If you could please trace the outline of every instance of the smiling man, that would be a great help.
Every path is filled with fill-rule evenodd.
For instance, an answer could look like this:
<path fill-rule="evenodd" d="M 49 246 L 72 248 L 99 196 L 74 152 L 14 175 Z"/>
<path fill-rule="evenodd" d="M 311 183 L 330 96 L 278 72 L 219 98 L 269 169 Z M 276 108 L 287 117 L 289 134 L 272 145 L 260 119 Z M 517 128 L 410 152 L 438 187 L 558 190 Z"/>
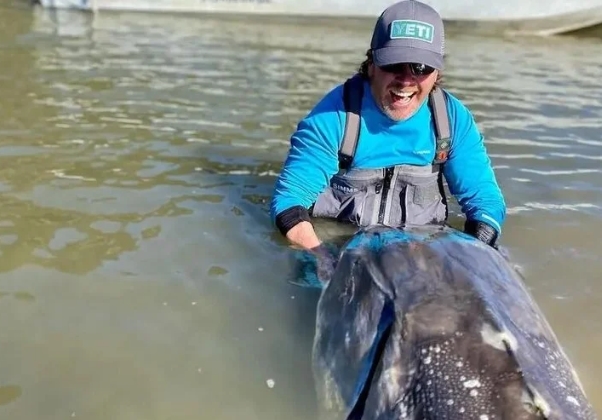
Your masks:
<path fill-rule="evenodd" d="M 447 204 L 443 186 L 443 176 L 447 182 L 451 194 L 457 199 L 466 218 L 464 231 L 494 247 L 500 234 L 506 213 L 505 201 L 497 182 L 480 132 L 469 109 L 452 94 L 439 86 L 444 59 L 444 29 L 441 17 L 432 7 L 415 0 L 404 0 L 388 7 L 377 20 L 366 59 L 360 66 L 358 73 L 326 94 L 306 117 L 301 120 L 291 138 L 290 150 L 275 186 L 271 207 L 272 220 L 281 232 L 293 244 L 323 257 L 328 254 L 313 228 L 310 217 L 325 217 L 362 226 L 378 224 L 392 226 L 444 223 L 447 219 Z"/>

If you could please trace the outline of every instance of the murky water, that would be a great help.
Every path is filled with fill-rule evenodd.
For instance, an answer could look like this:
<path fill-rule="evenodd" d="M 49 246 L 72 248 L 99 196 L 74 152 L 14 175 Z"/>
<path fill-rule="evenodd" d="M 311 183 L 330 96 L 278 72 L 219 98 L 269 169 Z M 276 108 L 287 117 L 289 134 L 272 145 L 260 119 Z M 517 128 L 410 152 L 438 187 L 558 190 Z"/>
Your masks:
<path fill-rule="evenodd" d="M 0 8 L 0 315 L 0 418 L 11 419 L 255 419 L 312 419 L 314 399 L 309 364 L 316 292 L 288 284 L 294 274 L 289 252 L 268 221 L 268 204 L 274 180 L 287 149 L 288 138 L 296 123 L 326 89 L 341 81 L 360 63 L 369 39 L 371 22 L 302 22 L 101 13 L 97 15 L 43 11 L 16 3 Z M 483 131 L 510 209 L 503 241 L 524 269 L 533 292 L 574 363 L 596 408 L 601 410 L 602 292 L 599 240 L 602 235 L 602 140 L 599 133 L 602 115 L 602 43 L 588 38 L 519 39 L 479 38 L 457 32 L 449 35 L 446 84 L 471 106 Z"/>

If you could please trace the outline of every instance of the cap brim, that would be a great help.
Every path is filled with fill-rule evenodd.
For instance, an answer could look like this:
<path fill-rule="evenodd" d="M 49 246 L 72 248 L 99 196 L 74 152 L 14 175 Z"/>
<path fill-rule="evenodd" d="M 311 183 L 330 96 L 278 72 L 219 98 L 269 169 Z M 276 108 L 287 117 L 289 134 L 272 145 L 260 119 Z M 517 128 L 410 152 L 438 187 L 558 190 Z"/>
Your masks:
<path fill-rule="evenodd" d="M 388 65 L 404 63 L 421 63 L 439 70 L 443 70 L 443 56 L 434 52 L 422 49 L 404 46 L 404 47 L 396 46 L 398 47 L 386 47 L 374 50 L 373 53 L 373 61 L 379 67 Z"/>

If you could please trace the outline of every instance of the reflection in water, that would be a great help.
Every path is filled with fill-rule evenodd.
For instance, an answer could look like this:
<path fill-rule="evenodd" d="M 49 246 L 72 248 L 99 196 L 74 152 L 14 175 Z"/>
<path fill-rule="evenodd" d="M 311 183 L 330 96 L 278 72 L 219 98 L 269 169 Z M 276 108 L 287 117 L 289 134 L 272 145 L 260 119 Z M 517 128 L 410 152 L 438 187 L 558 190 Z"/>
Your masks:
<path fill-rule="evenodd" d="M 13 387 L 0 394 L 0 416 L 8 418 L 172 419 L 204 418 L 311 419 L 314 401 L 309 362 L 316 292 L 288 284 L 295 274 L 291 252 L 269 223 L 268 206 L 274 180 L 288 147 L 288 135 L 321 94 L 351 74 L 364 57 L 372 21 L 342 21 L 338 24 L 292 19 L 255 19 L 102 13 L 97 15 L 19 8 L 0 13 L 0 61 L 11 64 L 0 73 L 0 168 L 0 316 L 1 328 L 0 386 Z M 551 321 L 597 407 L 602 400 L 597 359 L 602 346 L 602 335 L 595 321 L 602 316 L 598 250 L 602 201 L 598 126 L 602 115 L 600 45 L 592 39 L 476 38 L 450 31 L 445 83 L 474 110 L 508 200 L 509 216 L 503 240 L 524 269 L 532 291 Z M 338 237 L 348 230 L 326 223 L 317 224 L 325 237 Z"/>
<path fill-rule="evenodd" d="M 0 405 L 4 405 L 12 402 L 21 396 L 22 391 L 20 387 L 12 385 L 6 386 L 0 386 Z"/>

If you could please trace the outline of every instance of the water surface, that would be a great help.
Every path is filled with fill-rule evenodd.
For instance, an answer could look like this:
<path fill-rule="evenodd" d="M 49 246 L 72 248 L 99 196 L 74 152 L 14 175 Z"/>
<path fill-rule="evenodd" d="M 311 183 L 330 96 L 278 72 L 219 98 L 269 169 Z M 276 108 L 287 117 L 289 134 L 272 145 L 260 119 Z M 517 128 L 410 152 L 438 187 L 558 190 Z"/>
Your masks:
<path fill-rule="evenodd" d="M 311 419 L 314 401 L 309 364 L 316 292 L 289 284 L 295 274 L 290 252 L 269 223 L 268 208 L 272 187 L 296 124 L 322 94 L 349 75 L 361 61 L 369 40 L 371 22 L 203 17 L 102 13 L 98 15 L 44 11 L 16 3 L 0 8 L 0 174 L 0 346 L 0 417 L 10 419 L 191 419 Z M 602 115 L 602 44 L 595 39 L 481 37 L 452 30 L 447 43 L 446 85 L 470 106 L 483 133 L 509 207 L 503 242 L 524 270 L 531 289 L 575 365 L 596 408 L 601 410 L 602 292 L 599 246 L 602 229 L 602 141 L 599 134 Z M 339 230 L 328 223 L 320 225 L 322 235 L 339 234 Z"/>

